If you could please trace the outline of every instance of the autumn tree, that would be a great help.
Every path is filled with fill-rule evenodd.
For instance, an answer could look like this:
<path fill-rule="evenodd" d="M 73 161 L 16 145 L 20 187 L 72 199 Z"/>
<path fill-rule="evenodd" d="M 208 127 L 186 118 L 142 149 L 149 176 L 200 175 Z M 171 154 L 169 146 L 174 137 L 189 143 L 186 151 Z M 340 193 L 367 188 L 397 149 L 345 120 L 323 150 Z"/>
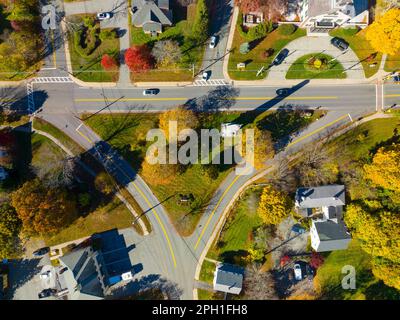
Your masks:
<path fill-rule="evenodd" d="M 291 211 L 292 205 L 287 195 L 282 192 L 276 190 L 269 185 L 267 185 L 263 190 L 261 196 L 259 205 L 257 211 L 258 214 L 262 219 L 264 223 L 276 225 L 280 223 Z"/>
<path fill-rule="evenodd" d="M 94 184 L 95 184 L 95 188 L 100 192 L 104 194 L 109 195 L 115 192 L 116 188 L 115 182 L 111 176 L 105 172 L 101 172 L 96 176 Z"/>
<path fill-rule="evenodd" d="M 237 6 L 239 6 L 240 10 L 244 13 L 257 12 L 262 12 L 266 19 L 274 21 L 278 20 L 286 10 L 288 1 L 286 0 L 236 0 L 235 2 Z"/>
<path fill-rule="evenodd" d="M 152 165 L 146 158 L 142 165 L 142 174 L 146 181 L 154 185 L 160 185 L 167 184 L 175 178 L 179 173 L 179 164 L 161 164 L 157 163 Z"/>
<path fill-rule="evenodd" d="M 195 35 L 196 39 L 201 42 L 207 39 L 208 35 L 209 20 L 209 16 L 208 9 L 206 4 L 206 0 L 198 0 L 196 6 L 196 12 L 192 28 L 192 34 Z"/>
<path fill-rule="evenodd" d="M 177 135 L 181 131 L 185 129 L 194 129 L 198 128 L 199 124 L 199 120 L 195 112 L 186 108 L 182 106 L 177 108 L 169 110 L 160 114 L 159 119 L 159 127 L 164 133 L 167 139 L 170 139 L 169 134 L 169 127 L 171 121 L 177 121 Z"/>
<path fill-rule="evenodd" d="M 168 40 L 157 41 L 154 46 L 151 52 L 156 60 L 158 65 L 162 67 L 166 67 L 175 66 L 181 60 L 182 56 L 181 49 L 180 51 L 179 42 L 175 41 L 167 39 Z"/>
<path fill-rule="evenodd" d="M 0 206 L 0 260 L 3 258 L 12 258 L 18 253 L 20 249 L 19 240 L 19 235 L 22 225 L 21 221 L 18 216 L 14 208 L 8 203 L 2 203 Z"/>
<path fill-rule="evenodd" d="M 373 157 L 371 164 L 364 165 L 365 178 L 370 181 L 375 186 L 390 190 L 397 192 L 400 192 L 400 144 L 394 144 L 388 147 L 383 147 L 379 149 Z"/>
<path fill-rule="evenodd" d="M 273 158 L 275 152 L 273 142 L 270 131 L 266 130 L 262 130 L 256 127 L 254 128 L 248 128 L 250 129 L 254 129 L 254 144 L 252 149 L 254 156 L 254 168 L 259 169 L 265 166 L 265 162 L 269 159 Z M 246 152 L 246 148 L 247 140 L 246 129 L 244 132 L 242 139 L 243 146 L 242 150 L 243 154 L 247 161 L 252 161 L 247 157 L 252 156 Z"/>
<path fill-rule="evenodd" d="M 102 67 L 106 70 L 115 70 L 117 67 L 117 62 L 115 58 L 107 54 L 105 54 L 102 56 L 101 63 Z"/>
<path fill-rule="evenodd" d="M 141 46 L 134 46 L 126 50 L 125 55 L 125 62 L 131 71 L 136 72 L 143 72 L 148 70 L 153 67 L 153 58 L 149 49 L 145 44 Z"/>
<path fill-rule="evenodd" d="M 370 41 L 371 45 L 376 51 L 391 55 L 395 55 L 400 48 L 400 8 L 393 8 L 388 10 L 384 15 L 375 21 L 367 28 L 366 35 L 366 39 Z"/>
<path fill-rule="evenodd" d="M 11 202 L 23 224 L 24 230 L 31 234 L 40 234 L 57 232 L 62 228 L 68 225 L 76 217 L 77 211 L 75 198 L 64 189 L 60 187 L 56 188 L 51 188 L 47 187 L 38 179 L 34 179 L 26 182 L 16 191 L 11 195 Z"/>
<path fill-rule="evenodd" d="M 277 300 L 278 296 L 275 289 L 275 282 L 273 276 L 270 272 L 263 272 L 263 271 L 259 263 L 252 263 L 245 268 L 245 274 L 243 282 L 243 287 L 244 295 L 246 299 L 257 300 Z"/>

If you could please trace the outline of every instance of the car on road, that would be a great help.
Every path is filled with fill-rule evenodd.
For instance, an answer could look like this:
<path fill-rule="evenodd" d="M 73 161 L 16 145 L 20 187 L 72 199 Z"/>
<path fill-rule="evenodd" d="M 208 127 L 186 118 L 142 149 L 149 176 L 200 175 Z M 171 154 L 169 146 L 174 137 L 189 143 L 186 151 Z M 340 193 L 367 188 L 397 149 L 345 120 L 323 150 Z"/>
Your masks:
<path fill-rule="evenodd" d="M 41 299 L 52 296 L 57 292 L 53 289 L 45 289 L 40 292 L 39 291 L 38 298 Z"/>
<path fill-rule="evenodd" d="M 209 47 L 210 48 L 212 49 L 216 47 L 217 39 L 217 37 L 216 36 L 212 36 L 210 40 Z"/>
<path fill-rule="evenodd" d="M 297 263 L 293 265 L 295 266 L 293 267 L 295 280 L 300 281 L 302 280 L 302 272 L 300 264 Z"/>
<path fill-rule="evenodd" d="M 286 96 L 290 93 L 290 89 L 287 88 L 284 88 L 276 90 L 276 92 L 277 96 L 283 97 L 281 96 Z"/>
<path fill-rule="evenodd" d="M 38 249 L 33 252 L 33 256 L 38 257 L 44 256 L 46 254 L 50 251 L 50 248 L 48 247 L 45 247 Z"/>
<path fill-rule="evenodd" d="M 336 37 L 335 37 L 331 39 L 331 44 L 337 48 L 342 51 L 344 51 L 348 49 L 349 45 L 346 41 L 340 38 Z"/>
<path fill-rule="evenodd" d="M 400 82 L 400 74 L 393 76 L 393 81 L 396 82 Z"/>
<path fill-rule="evenodd" d="M 100 20 L 106 20 L 111 18 L 111 13 L 107 12 L 100 12 L 102 13 L 97 13 L 97 19 Z"/>
<path fill-rule="evenodd" d="M 209 79 L 211 72 L 209 71 L 204 71 L 202 75 L 202 79 L 206 81 Z"/>
<path fill-rule="evenodd" d="M 154 88 L 152 89 L 147 89 L 143 91 L 143 95 L 146 96 L 157 95 L 159 93 L 159 89 L 154 89 Z"/>
<path fill-rule="evenodd" d="M 285 48 L 286 49 L 282 49 L 280 53 L 276 56 L 272 63 L 272 65 L 280 65 L 288 55 L 289 54 L 289 50 Z"/>

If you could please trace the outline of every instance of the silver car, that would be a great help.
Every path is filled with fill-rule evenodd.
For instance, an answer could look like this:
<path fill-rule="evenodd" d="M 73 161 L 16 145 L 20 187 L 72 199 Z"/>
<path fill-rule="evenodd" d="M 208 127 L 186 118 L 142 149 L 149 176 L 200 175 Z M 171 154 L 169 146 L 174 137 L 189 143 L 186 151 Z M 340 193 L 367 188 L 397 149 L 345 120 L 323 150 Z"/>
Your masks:
<path fill-rule="evenodd" d="M 111 14 L 108 12 L 102 12 L 97 14 L 97 19 L 100 20 L 106 20 L 111 18 Z"/>
<path fill-rule="evenodd" d="M 214 48 L 216 47 L 217 39 L 217 37 L 216 36 L 212 36 L 210 41 L 209 48 L 213 49 Z"/>
<path fill-rule="evenodd" d="M 297 281 L 301 281 L 302 279 L 302 272 L 300 264 L 295 264 L 294 267 L 294 274 L 295 278 Z"/>

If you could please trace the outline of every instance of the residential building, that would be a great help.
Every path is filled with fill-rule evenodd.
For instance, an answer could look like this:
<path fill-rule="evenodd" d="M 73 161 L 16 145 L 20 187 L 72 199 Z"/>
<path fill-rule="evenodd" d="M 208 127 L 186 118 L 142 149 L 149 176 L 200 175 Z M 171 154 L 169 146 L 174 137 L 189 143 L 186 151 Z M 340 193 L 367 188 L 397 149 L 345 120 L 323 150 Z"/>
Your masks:
<path fill-rule="evenodd" d="M 163 32 L 163 26 L 172 26 L 172 11 L 170 8 L 169 0 L 132 0 L 132 6 L 131 10 L 132 18 L 132 24 L 137 27 L 141 27 L 145 33 L 151 34 L 153 36 Z"/>
<path fill-rule="evenodd" d="M 243 277 L 243 269 L 239 267 L 228 264 L 223 264 L 221 263 L 217 265 L 214 275 L 213 286 L 214 290 L 234 294 L 240 294 L 242 289 Z"/>
<path fill-rule="evenodd" d="M 369 21 L 368 0 L 303 0 L 298 2 L 300 23 L 300 27 L 307 28 L 311 31 L 324 32 L 328 32 L 332 29 L 338 27 L 356 27 L 364 28 L 368 26 Z"/>
<path fill-rule="evenodd" d="M 345 204 L 345 187 L 342 185 L 329 185 L 320 187 L 302 188 L 297 189 L 295 199 L 295 205 L 297 212 L 306 218 L 312 219 L 310 231 L 311 237 L 311 245 L 314 250 L 318 252 L 338 250 L 346 249 L 351 239 L 351 237 L 343 221 L 343 207 Z"/>
<path fill-rule="evenodd" d="M 240 131 L 241 127 L 241 125 L 232 123 L 224 123 L 222 124 L 221 125 L 221 137 L 226 138 L 230 137 L 234 137 L 238 135 Z"/>

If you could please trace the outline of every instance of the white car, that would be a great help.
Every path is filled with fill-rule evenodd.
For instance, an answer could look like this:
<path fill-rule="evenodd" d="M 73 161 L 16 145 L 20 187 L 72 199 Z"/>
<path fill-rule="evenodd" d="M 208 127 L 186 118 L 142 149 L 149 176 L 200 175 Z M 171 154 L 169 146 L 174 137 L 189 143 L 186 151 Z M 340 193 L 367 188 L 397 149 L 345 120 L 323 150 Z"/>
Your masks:
<path fill-rule="evenodd" d="M 143 91 L 143 96 L 156 95 L 158 94 L 159 90 L 157 89 L 147 89 Z"/>
<path fill-rule="evenodd" d="M 111 14 L 108 12 L 102 12 L 97 14 L 97 19 L 100 20 L 106 20 L 111 18 Z"/>
<path fill-rule="evenodd" d="M 294 274 L 295 278 L 297 281 L 301 281 L 302 279 L 302 273 L 301 266 L 299 264 L 295 264 L 294 267 Z"/>
<path fill-rule="evenodd" d="M 202 77 L 203 80 L 207 81 L 209 77 L 209 73 L 210 72 L 207 71 L 203 72 Z"/>
<path fill-rule="evenodd" d="M 209 44 L 209 48 L 213 49 L 214 48 L 215 48 L 217 40 L 216 36 L 212 36 Z"/>

